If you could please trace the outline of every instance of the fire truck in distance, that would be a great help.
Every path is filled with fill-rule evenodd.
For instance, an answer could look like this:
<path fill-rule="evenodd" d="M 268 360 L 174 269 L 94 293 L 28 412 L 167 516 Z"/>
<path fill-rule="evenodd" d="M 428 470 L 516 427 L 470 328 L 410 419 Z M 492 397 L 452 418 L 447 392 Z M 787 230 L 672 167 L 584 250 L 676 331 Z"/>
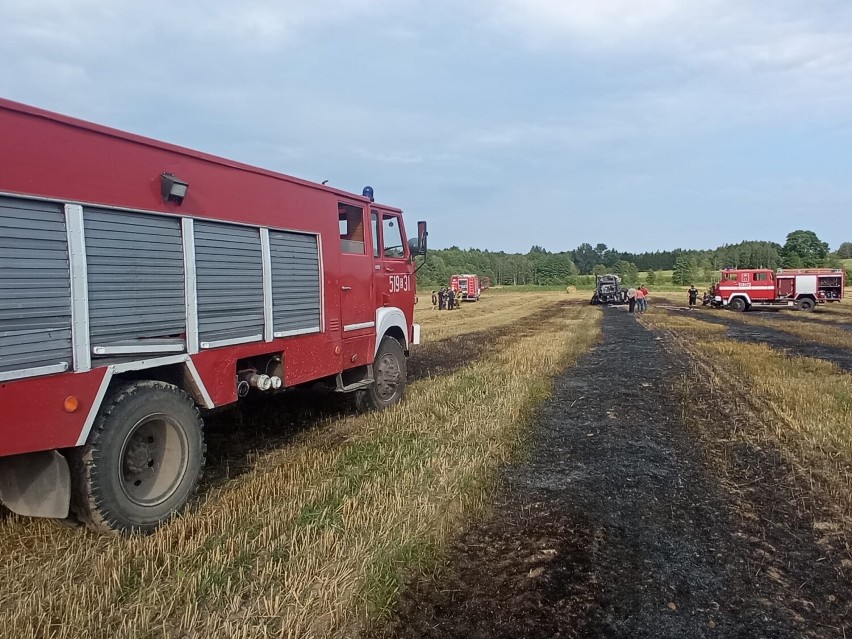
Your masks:
<path fill-rule="evenodd" d="M 818 305 L 828 302 L 839 302 L 845 295 L 845 271 L 838 269 L 814 268 L 816 269 L 780 269 L 776 272 L 769 269 L 723 269 L 719 283 L 714 284 L 710 292 L 710 301 L 713 306 L 728 308 L 737 311 L 744 311 L 757 307 L 788 307 L 810 312 Z"/>
<path fill-rule="evenodd" d="M 479 275 L 469 274 L 460 274 L 458 275 L 452 275 L 450 279 L 450 287 L 454 290 L 460 292 L 462 300 L 473 301 L 479 301 L 481 293 L 483 289 Z"/>
<path fill-rule="evenodd" d="M 406 386 L 406 356 L 419 339 L 419 326 L 414 324 L 415 284 L 413 257 L 426 252 L 426 224 L 419 222 L 417 239 L 407 241 L 401 210 L 373 202 L 372 188 L 358 195 L 0 99 L 0 373 L 0 503 L 22 515 L 76 520 L 99 532 L 148 532 L 180 510 L 197 487 L 205 458 L 202 415 L 251 394 L 265 395 L 319 382 L 336 391 L 353 394 L 361 407 L 381 409 L 401 401 Z"/>

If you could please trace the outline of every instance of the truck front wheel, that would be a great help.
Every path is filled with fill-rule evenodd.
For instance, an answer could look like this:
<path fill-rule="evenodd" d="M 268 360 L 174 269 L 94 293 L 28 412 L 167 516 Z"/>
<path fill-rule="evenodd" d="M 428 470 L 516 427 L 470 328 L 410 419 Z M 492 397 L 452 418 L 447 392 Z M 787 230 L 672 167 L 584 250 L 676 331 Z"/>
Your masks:
<path fill-rule="evenodd" d="M 729 302 L 729 308 L 734 311 L 739 312 L 744 312 L 747 308 L 747 304 L 744 298 L 740 297 L 736 297 Z"/>
<path fill-rule="evenodd" d="M 400 402 L 404 395 L 407 377 L 406 358 L 402 347 L 398 341 L 392 337 L 386 335 L 380 343 L 373 366 L 374 381 L 372 385 L 364 390 L 356 391 L 356 405 L 363 410 L 379 410 L 387 408 Z"/>
<path fill-rule="evenodd" d="M 205 460 L 202 419 L 193 401 L 176 386 L 158 381 L 139 381 L 120 386 L 103 405 L 93 425 L 87 444 L 72 451 L 72 507 L 77 517 L 91 529 L 100 532 L 129 533 L 148 533 L 182 509 L 196 489 Z"/>

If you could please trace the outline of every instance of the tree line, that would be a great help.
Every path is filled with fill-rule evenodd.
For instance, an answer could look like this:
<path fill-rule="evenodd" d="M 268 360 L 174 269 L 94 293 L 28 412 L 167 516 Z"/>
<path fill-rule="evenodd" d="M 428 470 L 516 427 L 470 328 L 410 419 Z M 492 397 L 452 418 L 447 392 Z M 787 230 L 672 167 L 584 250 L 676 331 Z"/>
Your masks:
<path fill-rule="evenodd" d="M 708 282 L 721 268 L 771 268 L 841 267 L 840 260 L 852 258 L 852 242 L 844 242 L 835 253 L 830 252 L 828 244 L 821 241 L 813 231 L 797 230 L 789 234 L 784 245 L 766 241 L 746 241 L 709 250 L 673 249 L 675 250 L 637 253 L 621 252 L 602 243 L 595 245 L 584 243 L 572 250 L 552 252 L 536 244 L 526 253 L 511 253 L 453 247 L 431 251 L 418 273 L 419 282 L 427 286 L 447 285 L 452 274 L 471 273 L 489 277 L 494 285 L 592 285 L 596 274 L 617 273 L 627 283 L 639 282 L 639 272 L 645 272 L 644 281 L 650 284 L 665 284 L 688 285 L 694 282 Z M 664 277 L 658 271 L 673 271 L 672 275 Z"/>

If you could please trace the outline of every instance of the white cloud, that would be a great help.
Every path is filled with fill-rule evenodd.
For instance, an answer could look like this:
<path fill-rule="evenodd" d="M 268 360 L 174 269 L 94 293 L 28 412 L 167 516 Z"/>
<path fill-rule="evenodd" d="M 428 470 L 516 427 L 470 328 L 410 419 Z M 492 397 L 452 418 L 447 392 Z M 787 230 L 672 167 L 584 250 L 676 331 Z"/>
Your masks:
<path fill-rule="evenodd" d="M 591 45 L 608 45 L 622 42 L 628 38 L 640 38 L 646 34 L 682 20 L 685 3 L 674 0 L 647 0 L 640 2 L 633 0 L 495 0 L 488 3 L 490 18 L 493 22 L 507 29 L 518 29 L 530 37 L 563 41 L 567 38 L 575 38 Z"/>
<path fill-rule="evenodd" d="M 805 3 L 786 1 L 767 3 L 762 0 L 707 0 L 691 2 L 680 0 L 648 0 L 641 2 L 626 0 L 488 0 L 481 9 L 493 26 L 521 38 L 531 47 L 621 55 L 668 57 L 671 62 L 688 65 L 697 70 L 708 69 L 748 76 L 764 74 L 783 74 L 812 83 L 820 79 L 840 81 L 844 92 L 852 93 L 852 9 L 848 4 L 823 0 Z"/>
<path fill-rule="evenodd" d="M 376 14 L 405 2 L 405 0 L 281 0 L 275 3 L 264 0 L 247 0 L 230 2 L 154 0 L 142 3 L 130 0 L 117 0 L 107 3 L 97 0 L 6 0 L 0 22 L 0 34 L 5 39 L 32 46 L 40 45 L 67 48 L 90 47 L 100 49 L 145 38 L 162 38 L 164 46 L 168 46 L 168 39 L 181 38 L 173 44 L 181 46 L 192 40 L 218 40 L 250 48 L 280 46 L 291 42 L 305 34 L 305 30 L 328 23 L 344 23 L 362 16 Z"/>

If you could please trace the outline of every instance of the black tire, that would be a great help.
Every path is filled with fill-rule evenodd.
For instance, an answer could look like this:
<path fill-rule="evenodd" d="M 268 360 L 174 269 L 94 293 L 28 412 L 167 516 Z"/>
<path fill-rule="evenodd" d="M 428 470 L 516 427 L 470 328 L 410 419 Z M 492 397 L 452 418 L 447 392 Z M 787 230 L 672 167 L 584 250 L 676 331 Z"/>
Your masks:
<path fill-rule="evenodd" d="M 158 381 L 140 381 L 119 386 L 103 404 L 90 432 L 87 444 L 74 450 L 72 457 L 72 508 L 76 517 L 93 531 L 111 533 L 149 533 L 182 509 L 196 489 L 205 460 L 206 448 L 203 437 L 203 422 L 197 408 L 188 395 L 174 385 Z"/>
<path fill-rule="evenodd" d="M 398 403 L 403 400 L 407 378 L 407 364 L 403 348 L 397 340 L 386 335 L 380 343 L 373 366 L 373 370 L 375 379 L 372 385 L 367 389 L 356 391 L 356 405 L 361 410 L 383 410 Z"/>
<path fill-rule="evenodd" d="M 806 312 L 810 312 L 813 311 L 816 305 L 813 299 L 808 298 L 804 298 L 799 300 L 797 305 L 799 310 Z"/>
<path fill-rule="evenodd" d="M 730 309 L 736 312 L 743 312 L 747 309 L 747 305 L 746 300 L 741 297 L 736 297 L 730 301 L 729 306 Z"/>

